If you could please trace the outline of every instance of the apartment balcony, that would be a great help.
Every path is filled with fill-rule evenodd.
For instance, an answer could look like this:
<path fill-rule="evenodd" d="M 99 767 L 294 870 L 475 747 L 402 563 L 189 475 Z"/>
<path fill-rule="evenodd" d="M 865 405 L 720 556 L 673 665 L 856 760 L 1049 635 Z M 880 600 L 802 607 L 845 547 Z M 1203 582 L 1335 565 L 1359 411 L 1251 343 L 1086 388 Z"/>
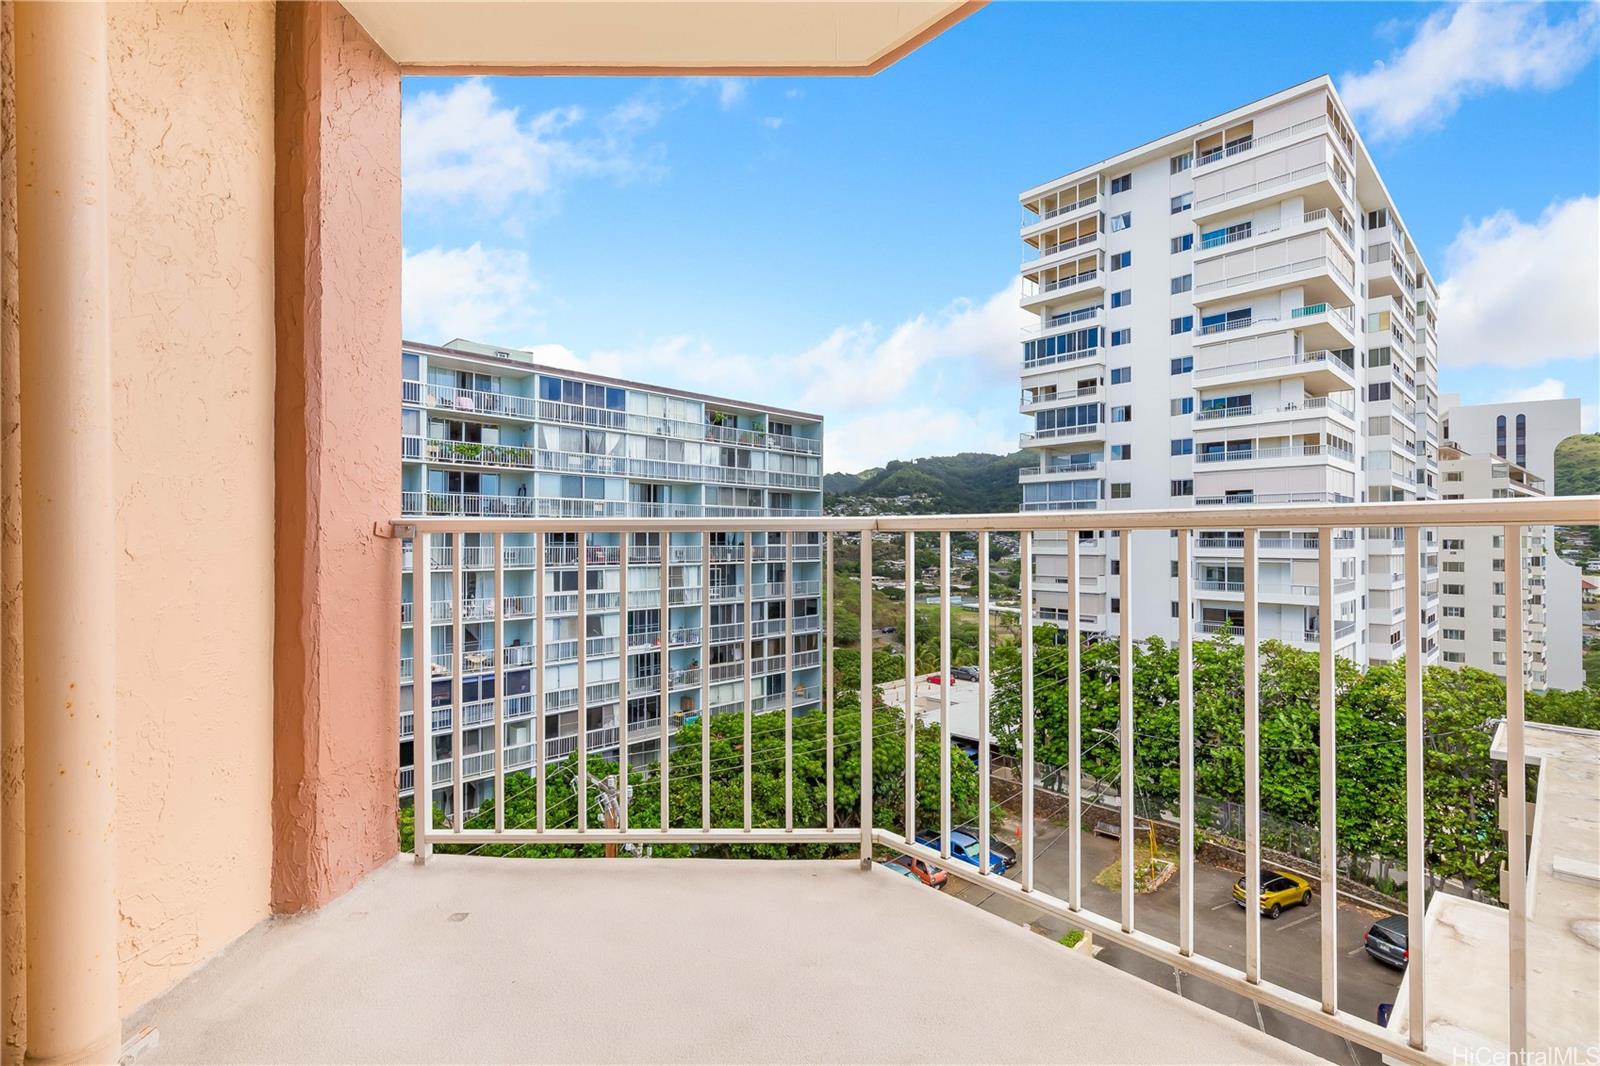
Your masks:
<path fill-rule="evenodd" d="M 1353 215 L 1355 211 L 1351 190 L 1353 183 L 1345 165 L 1335 162 L 1320 162 L 1195 199 L 1191 208 L 1194 224 L 1203 226 L 1258 206 L 1300 196 L 1311 209 L 1323 208 Z"/>
<path fill-rule="evenodd" d="M 1104 390 L 1098 386 L 1065 389 L 1059 389 L 1053 386 L 1036 387 L 1022 390 L 1019 411 L 1024 414 L 1031 414 L 1043 410 L 1088 402 L 1096 402 L 1104 399 Z"/>
<path fill-rule="evenodd" d="M 1081 425 L 1054 427 L 1036 430 L 1031 433 L 1022 433 L 1019 438 L 1019 446 L 1023 448 L 1049 447 L 1070 443 L 1083 443 L 1103 439 L 1105 428 L 1104 423 L 1090 423 Z"/>
<path fill-rule="evenodd" d="M 1025 356 L 1021 372 L 1024 381 L 1039 379 L 1044 374 L 1061 372 L 1066 377 L 1089 371 L 1092 367 L 1103 366 L 1106 356 L 1104 346 L 1091 347 L 1029 358 Z"/>
<path fill-rule="evenodd" d="M 1229 431 L 1288 422 L 1303 427 L 1314 427 L 1325 419 L 1352 435 L 1356 430 L 1355 411 L 1339 400 L 1323 396 L 1307 396 L 1298 401 L 1276 404 L 1231 406 L 1193 411 L 1193 427 L 1195 431 L 1215 428 Z"/>
<path fill-rule="evenodd" d="M 1091 176 L 1080 181 L 1031 196 L 1025 196 L 1022 202 L 1021 233 L 1024 239 L 1035 236 L 1064 223 L 1078 221 L 1098 211 L 1103 201 L 1101 183 L 1098 176 Z"/>
<path fill-rule="evenodd" d="M 1364 270 L 1370 297 L 1390 297 L 1398 301 L 1403 301 L 1407 309 L 1415 304 L 1416 281 L 1415 276 L 1405 261 L 1404 254 L 1398 246 L 1391 242 L 1379 242 L 1369 246 L 1366 252 Z"/>
<path fill-rule="evenodd" d="M 1103 293 L 1106 286 L 1106 272 L 1103 252 L 1090 248 L 1089 253 L 1053 260 L 1054 265 L 1046 266 L 1033 265 L 1023 271 L 1023 289 L 1020 303 L 1025 309 L 1038 310 L 1050 305 Z"/>
<path fill-rule="evenodd" d="M 1221 255 L 1248 249 L 1308 232 L 1323 231 L 1341 241 L 1346 251 L 1355 259 L 1355 228 L 1343 211 L 1318 208 L 1277 224 L 1250 227 L 1201 239 L 1195 244 L 1194 259 L 1196 263 Z"/>
<path fill-rule="evenodd" d="M 1027 235 L 1024 240 L 1027 251 L 1019 269 L 1025 274 L 1043 267 L 1057 266 L 1071 259 L 1079 258 L 1088 252 L 1097 251 L 1103 247 L 1104 233 L 1104 214 L 1100 212 L 1082 216 L 1076 220 L 1067 220 Z"/>
<path fill-rule="evenodd" d="M 1326 116 L 1316 116 L 1281 129 L 1243 138 L 1231 145 L 1219 145 L 1205 149 L 1197 149 L 1194 160 L 1195 171 L 1233 162 L 1245 157 L 1254 157 L 1264 150 L 1284 147 L 1290 144 L 1325 135 L 1347 163 L 1353 162 L 1354 145 L 1333 128 Z"/>
<path fill-rule="evenodd" d="M 1197 451 L 1193 457 L 1197 470 L 1228 464 L 1230 468 L 1236 466 L 1248 469 L 1289 468 L 1320 465 L 1325 462 L 1342 464 L 1354 470 L 1357 459 L 1352 451 L 1335 445 L 1313 444 L 1290 444 L 1247 448 L 1232 448 L 1216 451 Z"/>
<path fill-rule="evenodd" d="M 1020 484 L 1040 483 L 1071 480 L 1076 478 L 1101 476 L 1104 466 L 1100 461 L 1092 462 L 1071 462 L 1051 463 L 1045 469 L 1031 468 L 1024 468 L 1019 471 L 1018 479 Z"/>
<path fill-rule="evenodd" d="M 517 394 L 450 387 L 410 380 L 402 380 L 402 401 L 404 405 L 447 411 L 457 414 L 495 419 L 514 419 L 531 421 L 538 418 L 537 401 L 534 397 Z"/>
<path fill-rule="evenodd" d="M 1194 374 L 1197 386 L 1207 389 L 1258 382 L 1273 382 L 1283 379 L 1299 379 L 1307 391 L 1316 394 L 1354 391 L 1356 387 L 1355 369 L 1338 350 L 1313 350 L 1260 359 L 1231 360 L 1224 356 L 1209 355 L 1202 349 L 1197 354 L 1197 364 Z"/>
<path fill-rule="evenodd" d="M 1325 254 L 1235 274 L 1194 285 L 1193 301 L 1197 308 L 1212 303 L 1237 300 L 1247 296 L 1274 292 L 1288 287 L 1302 288 L 1306 300 L 1312 303 L 1331 302 L 1341 304 L 1353 303 L 1358 297 L 1354 279 L 1348 275 L 1345 266 Z"/>

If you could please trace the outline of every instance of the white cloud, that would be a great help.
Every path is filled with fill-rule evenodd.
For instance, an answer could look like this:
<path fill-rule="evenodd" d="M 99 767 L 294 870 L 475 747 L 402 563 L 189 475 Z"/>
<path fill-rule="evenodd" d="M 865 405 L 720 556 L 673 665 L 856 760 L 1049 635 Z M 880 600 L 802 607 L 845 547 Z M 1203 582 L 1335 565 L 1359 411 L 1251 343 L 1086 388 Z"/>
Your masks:
<path fill-rule="evenodd" d="M 465 203 L 494 212 L 502 210 L 515 199 L 549 195 L 565 177 L 602 173 L 622 182 L 659 171 L 657 151 L 636 149 L 634 138 L 660 121 L 662 107 L 644 96 L 628 100 L 594 122 L 579 107 L 552 108 L 525 117 L 519 108 L 502 103 L 488 83 L 479 77 L 456 83 L 444 92 L 423 92 L 407 103 L 402 115 L 402 189 L 409 205 L 431 202 L 447 204 Z"/>
<path fill-rule="evenodd" d="M 740 78 L 720 78 L 718 82 L 718 93 L 719 105 L 725 110 L 730 109 L 745 99 L 749 80 Z"/>
<path fill-rule="evenodd" d="M 1344 74 L 1340 91 L 1351 110 L 1364 119 L 1377 139 L 1400 137 L 1418 129 L 1437 128 L 1466 98 L 1496 89 L 1555 89 L 1568 82 L 1600 49 L 1600 6 L 1590 3 L 1562 7 L 1572 16 L 1552 21 L 1544 4 L 1461 3 L 1436 9 L 1418 26 L 1415 36 L 1387 62 L 1378 61 L 1369 72 Z"/>
<path fill-rule="evenodd" d="M 780 116 L 767 116 L 762 119 L 763 125 L 767 128 L 773 130 L 779 129 L 783 126 L 785 119 Z"/>
<path fill-rule="evenodd" d="M 513 338 L 532 337 L 539 318 L 532 301 L 538 289 L 526 252 L 489 248 L 476 243 L 462 248 L 435 247 L 416 252 L 404 251 L 402 273 L 402 329 L 406 339 L 436 344 L 458 337 L 493 343 L 514 343 Z"/>
<path fill-rule="evenodd" d="M 1535 222 L 1525 222 L 1507 211 L 1464 225 L 1446 253 L 1446 278 L 1440 286 L 1440 357 L 1450 366 L 1489 365 L 1530 368 L 1555 359 L 1600 358 L 1600 295 L 1600 200 L 1591 196 L 1551 204 Z"/>
<path fill-rule="evenodd" d="M 1561 399 L 1565 397 L 1566 386 L 1564 382 L 1554 378 L 1547 378 L 1535 384 L 1506 392 L 1500 402 L 1514 403 L 1519 402 L 1532 402 Z"/>

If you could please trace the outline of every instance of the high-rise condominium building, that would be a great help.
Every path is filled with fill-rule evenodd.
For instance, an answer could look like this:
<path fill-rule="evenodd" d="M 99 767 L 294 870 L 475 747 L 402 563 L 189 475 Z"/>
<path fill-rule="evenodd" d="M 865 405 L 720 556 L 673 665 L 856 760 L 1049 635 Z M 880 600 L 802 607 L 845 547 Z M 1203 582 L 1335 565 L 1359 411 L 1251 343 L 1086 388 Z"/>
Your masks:
<path fill-rule="evenodd" d="M 577 750 L 578 730 L 586 729 L 587 751 L 616 756 L 621 715 L 627 713 L 630 751 L 653 757 L 662 728 L 673 729 L 689 716 L 744 707 L 745 663 L 750 666 L 754 710 L 808 709 L 820 698 L 821 545 L 817 536 L 759 532 L 712 534 L 708 559 L 698 535 L 639 533 L 628 535 L 546 535 L 541 572 L 535 534 L 506 534 L 498 589 L 492 534 L 467 534 L 433 548 L 427 639 L 413 612 L 414 551 L 406 550 L 402 591 L 401 796 L 412 791 L 415 708 L 428 707 L 436 807 L 450 808 L 452 715 L 461 715 L 463 808 L 474 810 L 493 789 L 494 656 L 501 657 L 508 772 L 533 767 L 534 713 L 543 714 L 547 760 L 562 759 Z M 402 352 L 402 512 L 409 516 L 597 517 L 789 516 L 821 513 L 822 419 L 817 416 L 535 365 L 527 352 L 457 341 L 441 347 L 405 342 Z M 461 574 L 459 639 L 453 581 L 458 561 Z M 625 608 L 620 554 L 627 551 Z M 702 630 L 708 627 L 709 651 L 701 662 Z"/>
<path fill-rule="evenodd" d="M 1025 510 L 1382 501 L 1436 497 L 1438 420 L 1435 289 L 1425 265 L 1330 80 L 1322 76 L 1022 192 L 1023 308 L 1039 317 L 1023 343 L 1021 410 L 1034 422 L 1021 441 L 1039 460 L 1021 473 Z M 1321 619 L 1317 599 L 1317 532 L 1289 528 L 1263 533 L 1259 542 L 1259 636 L 1314 648 L 1322 625 L 1332 625 L 1337 652 L 1361 662 L 1386 661 L 1404 652 L 1403 552 L 1391 529 L 1336 529 L 1334 617 Z M 1131 548 L 1113 537 L 1080 540 L 1080 622 L 1085 630 L 1117 633 L 1130 611 L 1135 635 L 1176 636 L 1176 548 L 1165 534 L 1136 533 Z M 1197 627 L 1207 633 L 1243 625 L 1243 534 L 1236 529 L 1196 530 L 1193 585 Z M 1065 619 L 1069 599 L 1063 540 L 1040 543 L 1037 607 L 1044 618 Z M 1423 649 L 1436 659 L 1437 543 L 1424 543 Z M 1120 603 L 1120 568 L 1132 560 L 1130 603 Z"/>
<path fill-rule="evenodd" d="M 1581 429 L 1581 405 L 1577 398 L 1462 406 L 1454 395 L 1444 398 L 1441 494 L 1446 499 L 1478 499 L 1545 495 L 1554 491 L 1554 446 Z M 1442 527 L 1441 638 L 1442 659 L 1446 664 L 1471 666 L 1505 676 L 1508 668 L 1507 611 L 1509 588 L 1503 531 L 1484 527 Z M 1523 659 L 1524 680 L 1530 690 L 1583 688 L 1581 575 L 1577 567 L 1557 556 L 1552 527 L 1526 526 L 1521 544 Z"/>

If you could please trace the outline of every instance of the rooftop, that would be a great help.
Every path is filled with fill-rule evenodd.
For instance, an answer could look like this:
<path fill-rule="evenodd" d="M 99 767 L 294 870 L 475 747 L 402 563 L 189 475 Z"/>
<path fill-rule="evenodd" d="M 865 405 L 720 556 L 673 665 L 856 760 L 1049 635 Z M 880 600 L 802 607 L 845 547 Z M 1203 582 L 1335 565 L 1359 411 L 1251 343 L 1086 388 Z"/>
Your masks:
<path fill-rule="evenodd" d="M 855 861 L 631 859 L 526 860 L 437 856 L 421 867 L 401 856 L 319 913 L 265 922 L 127 1024 L 129 1034 L 145 1023 L 158 1029 L 159 1044 L 140 1063 L 527 1061 L 572 1062 L 925 1061 L 930 1057 L 1068 1062 L 1316 1062 L 1310 1054 L 998 917 L 876 866 L 864 873 Z"/>

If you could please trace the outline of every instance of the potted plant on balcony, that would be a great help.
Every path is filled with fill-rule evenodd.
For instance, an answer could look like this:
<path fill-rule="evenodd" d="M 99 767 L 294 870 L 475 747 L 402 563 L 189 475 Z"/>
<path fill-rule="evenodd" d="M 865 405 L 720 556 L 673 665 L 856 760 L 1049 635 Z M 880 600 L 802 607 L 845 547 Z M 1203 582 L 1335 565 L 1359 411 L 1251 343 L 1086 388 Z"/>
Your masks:
<path fill-rule="evenodd" d="M 451 443 L 451 452 L 458 458 L 469 460 L 476 460 L 482 455 L 483 446 L 477 443 L 461 441 Z"/>

